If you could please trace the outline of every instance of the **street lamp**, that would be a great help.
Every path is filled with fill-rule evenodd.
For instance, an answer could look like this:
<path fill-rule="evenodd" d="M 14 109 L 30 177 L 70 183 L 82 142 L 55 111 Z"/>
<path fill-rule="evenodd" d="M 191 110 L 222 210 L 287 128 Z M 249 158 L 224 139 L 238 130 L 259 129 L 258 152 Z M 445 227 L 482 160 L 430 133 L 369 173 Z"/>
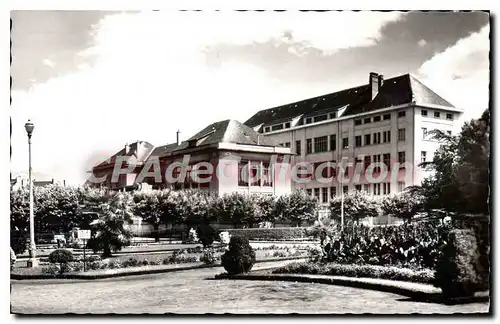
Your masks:
<path fill-rule="evenodd" d="M 33 197 L 33 184 L 32 177 L 31 154 L 31 139 L 34 128 L 34 124 L 29 120 L 25 125 L 25 129 L 27 133 L 28 137 L 29 153 L 29 211 L 30 233 L 29 260 L 27 262 L 27 267 L 38 267 L 38 262 L 36 258 L 36 250 L 34 230 L 34 220 Z"/>

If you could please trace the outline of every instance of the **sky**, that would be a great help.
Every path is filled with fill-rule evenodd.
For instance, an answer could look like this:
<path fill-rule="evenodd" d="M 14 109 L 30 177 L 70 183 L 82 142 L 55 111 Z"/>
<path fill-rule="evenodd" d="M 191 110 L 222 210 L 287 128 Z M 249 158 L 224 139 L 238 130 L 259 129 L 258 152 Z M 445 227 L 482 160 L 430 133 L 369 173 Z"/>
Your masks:
<path fill-rule="evenodd" d="M 33 171 L 41 177 L 52 177 L 73 184 L 84 183 L 89 169 L 122 148 L 127 143 L 144 140 L 158 146 L 175 142 L 178 128 L 184 141 L 212 122 L 228 119 L 235 119 L 244 122 L 260 110 L 368 83 L 369 72 L 384 74 L 385 78 L 410 73 L 454 105 L 465 110 L 464 120 L 479 117 L 489 104 L 489 17 L 487 13 L 474 12 L 212 12 L 144 11 L 140 12 L 67 11 L 12 11 L 12 38 L 11 170 L 13 174 L 27 171 L 28 147 L 24 125 L 29 118 L 35 123 L 32 150 Z"/>

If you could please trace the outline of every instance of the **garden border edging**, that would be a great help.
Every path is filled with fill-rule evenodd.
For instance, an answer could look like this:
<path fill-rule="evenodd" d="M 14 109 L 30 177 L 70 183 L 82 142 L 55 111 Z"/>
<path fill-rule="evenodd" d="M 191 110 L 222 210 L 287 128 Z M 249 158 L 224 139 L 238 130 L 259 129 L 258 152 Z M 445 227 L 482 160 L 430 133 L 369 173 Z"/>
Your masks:
<path fill-rule="evenodd" d="M 440 302 L 446 304 L 454 304 L 489 301 L 489 292 L 481 292 L 472 297 L 468 297 L 448 299 L 444 298 L 440 289 L 427 284 L 413 283 L 415 288 L 409 288 L 407 282 L 383 279 L 385 281 L 371 282 L 371 278 L 366 278 L 335 276 L 300 274 L 250 274 L 227 275 L 212 279 L 215 280 L 243 280 L 266 281 L 283 281 L 294 282 L 315 283 L 344 286 L 348 287 L 373 290 L 397 294 L 407 297 L 417 301 L 436 302 Z M 424 287 L 428 289 L 418 289 L 417 286 Z M 388 284 L 389 281 L 393 284 Z"/>
<path fill-rule="evenodd" d="M 60 275 L 42 274 L 30 275 L 10 274 L 10 280 L 38 280 L 42 279 L 63 280 L 71 279 L 84 280 L 94 280 L 129 276 L 138 275 L 155 274 L 198 269 L 218 267 L 222 267 L 222 263 L 218 262 L 211 265 L 202 264 L 193 266 L 159 269 L 152 268 L 139 270 L 140 269 L 128 268 L 133 271 L 124 272 L 91 274 L 91 271 L 85 272 L 90 274 L 64 274 Z M 300 260 L 305 259 L 302 255 L 301 257 L 275 258 L 256 260 L 256 263 L 273 262 L 283 261 Z M 264 269 L 275 268 L 273 267 L 267 267 Z M 281 266 L 279 265 L 275 267 Z"/>

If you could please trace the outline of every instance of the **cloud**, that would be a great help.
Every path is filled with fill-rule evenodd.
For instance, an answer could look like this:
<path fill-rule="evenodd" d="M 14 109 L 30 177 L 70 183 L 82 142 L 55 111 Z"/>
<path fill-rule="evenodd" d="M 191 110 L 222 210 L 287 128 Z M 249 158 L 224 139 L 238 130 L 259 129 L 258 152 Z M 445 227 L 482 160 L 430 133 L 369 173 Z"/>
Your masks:
<path fill-rule="evenodd" d="M 426 40 L 422 39 L 418 42 L 418 46 L 421 47 L 425 47 L 427 44 Z"/>
<path fill-rule="evenodd" d="M 41 62 L 45 65 L 51 67 L 51 68 L 55 66 L 55 64 L 52 60 L 48 59 L 45 59 Z"/>
<path fill-rule="evenodd" d="M 33 86 L 27 91 L 13 91 L 12 169 L 25 169 L 27 158 L 27 140 L 22 126 L 29 117 L 36 123 L 33 138 L 33 166 L 35 170 L 61 174 L 69 182 L 82 182 L 82 172 L 92 163 L 106 159 L 109 152 L 117 151 L 127 142 L 146 140 L 157 146 L 174 142 L 177 128 L 181 130 L 181 138 L 186 139 L 210 123 L 226 119 L 236 119 L 243 122 L 257 111 L 292 100 L 297 100 L 331 90 L 331 84 L 319 84 L 313 87 L 298 83 L 292 83 L 270 77 L 264 69 L 245 62 L 224 62 L 217 66 L 207 65 L 207 58 L 203 51 L 206 47 L 220 43 L 235 44 L 250 44 L 276 38 L 302 43 L 331 52 L 344 48 L 374 45 L 381 37 L 381 29 L 386 23 L 403 18 L 400 13 L 345 12 L 319 13 L 229 13 L 189 12 L 179 13 L 143 12 L 108 15 L 93 27 L 93 46 L 78 53 L 75 57 L 75 68 L 73 73 L 51 78 L 47 82 Z M 96 57 L 91 65 L 80 63 L 88 57 Z"/>
<path fill-rule="evenodd" d="M 490 28 L 487 24 L 479 31 L 457 41 L 457 43 L 438 53 L 422 64 L 417 73 L 420 78 L 434 90 L 456 106 L 465 109 L 464 120 L 479 117 L 489 104 L 489 71 L 490 67 L 489 56 L 490 47 L 489 34 Z"/>

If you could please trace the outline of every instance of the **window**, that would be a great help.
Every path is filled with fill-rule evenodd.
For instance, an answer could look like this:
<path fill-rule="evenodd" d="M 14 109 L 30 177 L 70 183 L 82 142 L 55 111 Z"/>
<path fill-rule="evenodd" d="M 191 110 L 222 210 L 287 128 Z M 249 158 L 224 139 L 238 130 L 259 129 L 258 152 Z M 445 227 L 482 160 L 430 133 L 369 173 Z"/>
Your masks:
<path fill-rule="evenodd" d="M 391 131 L 384 131 L 383 134 L 383 143 L 390 143 L 391 133 Z"/>
<path fill-rule="evenodd" d="M 427 116 L 428 115 L 427 110 L 423 110 L 422 108 L 421 113 L 422 116 Z"/>
<path fill-rule="evenodd" d="M 427 128 L 422 128 L 422 138 L 425 139 L 426 139 L 427 135 Z"/>
<path fill-rule="evenodd" d="M 450 136 L 452 135 L 452 132 L 450 131 L 446 131 L 446 134 Z"/>
<path fill-rule="evenodd" d="M 332 119 L 337 118 L 337 112 L 334 112 L 329 114 L 329 118 Z"/>
<path fill-rule="evenodd" d="M 322 121 L 327 120 L 327 115 L 320 115 L 322 116 L 318 116 L 314 117 L 314 122 L 318 122 Z"/>
<path fill-rule="evenodd" d="M 391 118 L 391 114 L 387 114 L 383 115 L 383 120 L 390 120 Z"/>
<path fill-rule="evenodd" d="M 282 130 L 283 128 L 283 124 L 278 124 L 280 125 L 276 125 L 272 126 L 272 131 Z"/>
<path fill-rule="evenodd" d="M 343 186 L 343 193 L 347 194 L 348 192 L 348 186 Z"/>
<path fill-rule="evenodd" d="M 312 154 L 312 139 L 307 139 L 306 142 L 306 154 Z"/>
<path fill-rule="evenodd" d="M 240 161 L 238 165 L 238 186 L 248 186 L 248 173 L 249 175 L 248 168 L 249 162 L 247 161 Z"/>
<path fill-rule="evenodd" d="M 386 166 L 388 171 L 392 170 L 391 169 L 390 160 L 390 153 L 385 153 L 387 154 L 383 154 L 383 162 Z"/>
<path fill-rule="evenodd" d="M 342 142 L 343 146 L 342 145 L 343 149 L 347 149 L 349 146 L 349 139 L 347 138 L 343 138 L 343 144 Z"/>
<path fill-rule="evenodd" d="M 403 182 L 399 181 L 397 184 L 397 188 L 398 192 L 403 192 L 405 188 L 405 182 Z"/>
<path fill-rule="evenodd" d="M 312 195 L 312 189 L 306 189 L 307 194 L 310 196 Z"/>
<path fill-rule="evenodd" d="M 401 164 L 405 163 L 406 159 L 405 158 L 405 153 L 404 151 L 402 152 L 398 152 L 398 160 L 399 164 Z"/>
<path fill-rule="evenodd" d="M 373 164 L 378 163 L 382 162 L 381 161 L 381 155 L 379 154 L 377 155 L 373 155 Z M 380 173 L 380 168 L 381 167 L 377 166 L 373 168 L 373 172 L 376 173 Z"/>
<path fill-rule="evenodd" d="M 406 132 L 405 128 L 400 128 L 402 129 L 398 129 L 398 141 L 405 141 L 406 133 Z"/>
<path fill-rule="evenodd" d="M 373 119 L 374 122 L 380 122 L 381 120 L 381 116 L 375 116 Z"/>
<path fill-rule="evenodd" d="M 330 135 L 330 151 L 335 151 L 336 149 L 336 135 L 334 134 L 335 135 Z"/>
<path fill-rule="evenodd" d="M 328 188 L 324 187 L 326 188 L 322 188 L 322 203 L 328 203 Z"/>
<path fill-rule="evenodd" d="M 385 195 L 390 194 L 390 183 L 383 183 L 383 194 Z"/>
<path fill-rule="evenodd" d="M 364 184 L 363 187 L 363 191 L 369 194 L 370 192 L 370 184 Z"/>
<path fill-rule="evenodd" d="M 289 142 L 285 142 L 284 145 L 284 147 L 289 148 L 291 147 L 291 143 Z"/>
<path fill-rule="evenodd" d="M 373 136 L 373 144 L 380 144 L 381 142 L 381 134 L 379 131 L 378 133 L 374 133 Z"/>
<path fill-rule="evenodd" d="M 270 132 L 270 127 L 265 127 L 264 130 L 264 132 Z"/>
<path fill-rule="evenodd" d="M 285 128 L 290 128 L 291 126 L 290 122 L 286 122 L 288 123 L 285 123 Z"/>
<path fill-rule="evenodd" d="M 427 152 L 425 151 L 421 151 L 421 163 L 425 163 L 426 162 Z"/>
<path fill-rule="evenodd" d="M 434 114 L 434 118 L 440 118 L 440 112 L 439 111 L 435 111 Z"/>
<path fill-rule="evenodd" d="M 328 144 L 327 140 L 327 136 L 324 136 L 320 137 L 314 138 L 314 152 L 317 153 L 322 152 L 326 152 L 327 150 L 327 144 Z"/>
<path fill-rule="evenodd" d="M 453 114 L 451 113 L 447 113 L 446 115 L 446 119 L 449 120 L 453 120 Z"/>
<path fill-rule="evenodd" d="M 370 145 L 371 143 L 371 134 L 365 134 L 364 137 L 364 143 L 365 147 L 366 145 Z"/>
<path fill-rule="evenodd" d="M 364 169 L 366 170 L 368 168 L 371 163 L 371 157 L 370 155 L 366 155 L 365 157 L 364 155 Z"/>
<path fill-rule="evenodd" d="M 360 135 L 356 135 L 358 136 L 355 136 L 355 146 L 358 147 L 362 146 L 362 137 Z"/>
<path fill-rule="evenodd" d="M 265 186 L 272 186 L 273 184 L 273 180 L 270 168 L 270 164 L 266 162 L 264 163 L 263 164 L 263 168 L 262 185 Z"/>
<path fill-rule="evenodd" d="M 314 188 L 314 195 L 319 201 L 320 197 L 320 188 Z"/>
<path fill-rule="evenodd" d="M 309 124 L 312 123 L 312 119 L 313 118 L 309 117 L 305 119 L 305 124 Z"/>
<path fill-rule="evenodd" d="M 296 153 L 299 157 L 301 154 L 301 141 L 299 140 L 297 141 L 296 142 Z"/>
<path fill-rule="evenodd" d="M 355 185 L 355 190 L 360 191 L 362 190 L 362 186 L 360 185 Z"/>
<path fill-rule="evenodd" d="M 380 183 L 376 183 L 374 184 L 373 185 L 373 191 L 374 195 L 380 195 L 381 193 L 380 187 L 381 189 Z"/>
<path fill-rule="evenodd" d="M 249 166 L 250 185 L 253 186 L 260 186 L 260 174 L 259 176 L 260 163 L 258 162 L 251 162 Z"/>
<path fill-rule="evenodd" d="M 360 119 L 356 119 L 354 122 L 355 125 L 361 125 L 362 124 L 362 120 Z"/>
<path fill-rule="evenodd" d="M 406 112 L 403 110 L 399 111 L 398 112 L 398 118 L 405 117 L 406 116 Z"/>
<path fill-rule="evenodd" d="M 371 118 L 365 118 L 364 120 L 364 124 L 368 124 L 371 123 Z"/>
<path fill-rule="evenodd" d="M 330 187 L 330 199 L 333 199 L 336 195 L 336 187 Z"/>

